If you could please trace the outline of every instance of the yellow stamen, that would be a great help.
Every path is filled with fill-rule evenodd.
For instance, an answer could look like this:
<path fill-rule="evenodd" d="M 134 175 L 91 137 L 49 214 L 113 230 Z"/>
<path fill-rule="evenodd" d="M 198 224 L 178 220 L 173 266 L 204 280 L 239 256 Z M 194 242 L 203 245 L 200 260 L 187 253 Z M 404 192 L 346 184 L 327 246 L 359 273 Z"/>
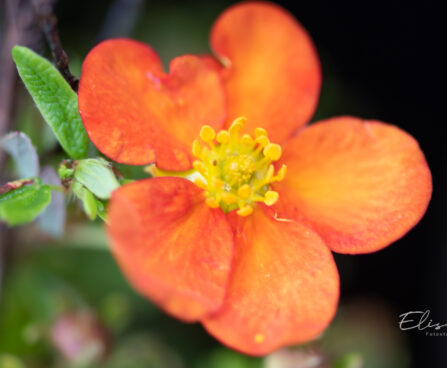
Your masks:
<path fill-rule="evenodd" d="M 230 135 L 228 131 L 222 130 L 217 134 L 217 135 L 216 139 L 218 143 L 223 144 L 228 143 L 230 139 Z"/>
<path fill-rule="evenodd" d="M 230 136 L 237 136 L 237 135 L 243 127 L 245 125 L 246 119 L 245 117 L 239 117 L 233 121 L 228 131 L 229 131 Z"/>
<path fill-rule="evenodd" d="M 254 145 L 254 141 L 253 139 L 250 135 L 246 134 L 245 134 L 241 137 L 240 142 L 243 144 L 249 147 L 252 147 Z"/>
<path fill-rule="evenodd" d="M 249 215 L 253 212 L 253 207 L 249 205 L 246 205 L 238 210 L 237 213 L 240 216 L 245 217 Z"/>
<path fill-rule="evenodd" d="M 198 171 L 201 174 L 205 176 L 207 172 L 207 169 L 205 165 L 202 161 L 195 160 L 193 163 L 193 165 L 194 169 Z"/>
<path fill-rule="evenodd" d="M 213 128 L 207 125 L 206 125 L 202 127 L 200 133 L 200 138 L 205 142 L 211 142 L 215 137 L 215 132 Z"/>
<path fill-rule="evenodd" d="M 206 203 L 209 207 L 214 208 L 218 208 L 219 206 L 219 204 L 214 197 L 209 197 L 207 198 L 206 199 Z"/>
<path fill-rule="evenodd" d="M 222 130 L 217 133 L 208 125 L 201 128 L 200 137 L 207 145 L 202 147 L 196 139 L 193 143 L 192 152 L 198 159 L 193 162 L 193 167 L 199 174 L 193 181 L 204 190 L 208 206 L 215 208 L 221 207 L 224 212 L 236 211 L 239 216 L 248 216 L 252 213 L 257 202 L 262 202 L 269 206 L 278 202 L 279 194 L 271 189 L 271 184 L 284 178 L 287 169 L 284 164 L 275 174 L 275 168 L 272 162 L 278 160 L 281 156 L 282 150 L 280 146 L 270 141 L 264 128 L 255 128 L 253 136 L 247 134 L 239 135 L 246 121 L 245 117 L 235 119 L 228 130 Z"/>
<path fill-rule="evenodd" d="M 281 181 L 283 180 L 285 176 L 287 171 L 287 167 L 286 165 L 282 165 L 280 169 L 279 169 L 277 173 L 276 178 L 277 181 Z"/>
<path fill-rule="evenodd" d="M 267 182 L 271 182 L 274 174 L 274 167 L 273 165 L 269 165 L 265 178 L 266 183 Z"/>
<path fill-rule="evenodd" d="M 211 177 L 211 185 L 216 188 L 219 189 L 221 189 L 224 185 L 225 183 L 221 180 L 217 178 L 213 177 L 212 179 Z"/>
<path fill-rule="evenodd" d="M 265 194 L 264 202 L 267 206 L 271 206 L 276 203 L 279 198 L 279 196 L 278 192 L 274 191 L 267 191 Z"/>
<path fill-rule="evenodd" d="M 258 127 L 256 129 L 255 127 L 254 134 L 255 138 L 257 138 L 261 136 L 267 136 L 267 131 L 265 129 Z"/>
<path fill-rule="evenodd" d="M 264 155 L 269 158 L 273 161 L 277 161 L 281 156 L 282 152 L 281 146 L 277 144 L 274 144 L 270 143 L 266 145 L 263 151 Z"/>
<path fill-rule="evenodd" d="M 196 139 L 193 141 L 192 152 L 194 156 L 199 158 L 202 151 L 202 148 L 199 143 L 197 139 Z"/>
<path fill-rule="evenodd" d="M 267 136 L 263 135 L 257 137 L 255 141 L 262 147 L 266 147 L 270 142 Z"/>
<path fill-rule="evenodd" d="M 238 189 L 237 193 L 240 198 L 245 199 L 249 198 L 252 192 L 252 188 L 247 184 L 245 184 L 238 188 Z"/>
<path fill-rule="evenodd" d="M 195 184 L 202 189 L 207 189 L 207 185 L 203 179 L 199 178 L 195 178 L 194 180 L 194 184 Z"/>
<path fill-rule="evenodd" d="M 225 204 L 230 205 L 237 202 L 237 196 L 234 195 L 234 194 L 226 192 L 223 192 L 221 196 L 221 199 Z"/>

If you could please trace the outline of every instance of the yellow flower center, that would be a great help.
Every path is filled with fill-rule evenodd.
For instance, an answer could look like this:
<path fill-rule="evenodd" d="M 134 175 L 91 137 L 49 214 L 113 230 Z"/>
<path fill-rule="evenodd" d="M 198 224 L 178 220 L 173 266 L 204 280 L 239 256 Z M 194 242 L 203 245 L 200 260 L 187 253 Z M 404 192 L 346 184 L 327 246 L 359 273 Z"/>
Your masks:
<path fill-rule="evenodd" d="M 206 203 L 213 208 L 221 207 L 226 213 L 235 209 L 240 216 L 247 216 L 252 214 L 254 202 L 262 202 L 269 206 L 277 202 L 279 194 L 271 189 L 271 183 L 282 180 L 287 172 L 284 164 L 275 174 L 275 169 L 272 163 L 280 159 L 282 151 L 280 146 L 269 141 L 266 130 L 260 128 L 256 128 L 253 136 L 246 134 L 241 135 L 240 132 L 245 123 L 246 119 L 241 117 L 234 120 L 229 130 L 222 130 L 217 133 L 209 126 L 203 126 L 199 135 L 205 146 L 197 140 L 193 141 L 192 151 L 194 156 L 199 159 L 193 162 L 193 167 L 201 175 L 193 181 L 205 191 Z"/>

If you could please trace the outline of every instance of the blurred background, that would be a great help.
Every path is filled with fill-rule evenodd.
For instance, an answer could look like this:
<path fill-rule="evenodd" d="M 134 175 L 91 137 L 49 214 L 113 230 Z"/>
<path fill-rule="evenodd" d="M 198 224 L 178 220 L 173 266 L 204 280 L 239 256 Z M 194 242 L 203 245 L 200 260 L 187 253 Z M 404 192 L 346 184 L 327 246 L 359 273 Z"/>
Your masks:
<path fill-rule="evenodd" d="M 359 256 L 335 256 L 342 280 L 340 308 L 335 321 L 320 340 L 305 346 L 281 350 L 263 359 L 244 356 L 221 346 L 197 324 L 183 324 L 167 316 L 131 290 L 108 252 L 101 221 L 89 223 L 73 199 L 67 208 L 66 221 L 45 232 L 36 223 L 12 229 L 0 224 L 0 368 L 94 367 L 121 368 L 169 367 L 202 368 L 302 368 L 319 367 L 382 368 L 447 367 L 447 336 L 429 337 L 422 331 L 401 331 L 398 325 L 400 313 L 430 310 L 433 321 L 447 324 L 447 303 L 446 192 L 444 127 L 445 121 L 444 59 L 441 54 L 446 34 L 440 8 L 434 1 L 416 2 L 381 0 L 371 2 L 314 0 L 296 3 L 277 1 L 295 15 L 310 33 L 320 55 L 324 77 L 320 103 L 313 121 L 341 114 L 347 114 L 382 120 L 396 125 L 413 135 L 422 147 L 433 175 L 433 196 L 425 217 L 410 233 L 393 245 L 377 253 Z M 61 40 L 69 59 L 72 73 L 79 76 L 83 58 L 96 43 L 111 37 L 126 36 L 148 43 L 157 49 L 166 66 L 173 57 L 186 53 L 209 53 L 208 34 L 214 18 L 234 1 L 61 0 L 55 4 Z M 0 0 L 0 136 L 11 129 L 27 132 L 38 151 L 42 166 L 52 165 L 55 169 L 64 156 L 18 77 L 10 55 L 11 47 L 16 44 L 25 45 L 51 59 L 30 0 Z M 0 184 L 13 178 L 12 164 L 2 151 L 0 155 Z"/>

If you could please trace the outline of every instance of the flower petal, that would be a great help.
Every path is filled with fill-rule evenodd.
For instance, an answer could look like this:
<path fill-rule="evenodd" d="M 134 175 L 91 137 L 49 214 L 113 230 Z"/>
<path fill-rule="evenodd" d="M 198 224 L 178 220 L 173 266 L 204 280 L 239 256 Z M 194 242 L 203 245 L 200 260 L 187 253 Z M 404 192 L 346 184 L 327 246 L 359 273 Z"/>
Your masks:
<path fill-rule="evenodd" d="M 202 125 L 207 124 L 219 129 L 222 125 L 225 117 L 224 97 L 219 75 L 198 57 L 187 55 L 174 59 L 170 66 L 170 74 L 165 74 L 158 56 L 149 46 L 128 39 L 116 39 L 100 43 L 88 55 L 83 64 L 79 90 L 79 108 L 84 125 L 93 143 L 107 156 L 121 163 L 140 165 L 156 161 L 159 168 L 166 170 L 185 170 L 191 167 L 191 143 L 198 135 Z"/>
<path fill-rule="evenodd" d="M 274 219 L 261 210 L 255 210 L 253 214 L 243 220 L 239 218 L 235 238 L 235 256 L 228 294 L 221 310 L 214 315 L 206 317 L 202 322 L 207 330 L 223 343 L 244 353 L 255 355 L 263 355 L 281 346 L 299 343 L 313 339 L 327 326 L 335 313 L 339 294 L 339 282 L 337 269 L 330 251 L 316 234 L 304 226 L 296 222 L 282 222 Z"/>
<path fill-rule="evenodd" d="M 320 235 L 333 250 L 342 253 L 364 253 L 376 251 L 388 245 L 402 236 L 414 226 L 424 214 L 431 196 L 431 175 L 423 154 L 414 138 L 398 128 L 376 121 L 366 121 L 351 117 L 339 117 L 318 123 L 306 128 L 284 146 L 283 156 L 279 164 L 286 163 L 288 167 L 288 172 L 283 182 L 274 186 L 280 193 L 280 202 L 277 208 L 281 216 L 290 216 L 296 219 L 305 219 Z"/>
<path fill-rule="evenodd" d="M 108 215 L 108 233 L 111 241 L 113 253 L 131 284 L 142 294 L 160 305 L 164 310 L 178 318 L 188 321 L 194 321 L 209 313 L 217 310 L 221 305 L 226 291 L 233 252 L 233 240 L 231 228 L 221 210 L 211 209 L 204 203 L 202 191 L 192 183 L 182 178 L 163 177 L 138 181 L 121 187 L 112 194 Z"/>
<path fill-rule="evenodd" d="M 222 14 L 214 24 L 211 35 L 211 46 L 216 55 L 229 69 L 224 76 L 228 102 L 228 125 L 235 117 L 244 116 L 248 118 L 246 129 L 251 130 L 258 126 L 265 128 L 269 133 L 273 141 L 280 142 L 290 136 L 292 132 L 309 121 L 316 107 L 321 83 L 321 74 L 319 60 L 309 35 L 293 16 L 279 6 L 265 2 L 244 2 L 231 7 Z"/>

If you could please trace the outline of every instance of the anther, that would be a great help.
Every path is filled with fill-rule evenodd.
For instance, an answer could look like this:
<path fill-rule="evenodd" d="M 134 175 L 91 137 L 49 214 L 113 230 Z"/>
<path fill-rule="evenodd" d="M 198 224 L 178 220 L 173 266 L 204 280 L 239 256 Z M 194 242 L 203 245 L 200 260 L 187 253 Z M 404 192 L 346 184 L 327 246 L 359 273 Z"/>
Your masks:
<path fill-rule="evenodd" d="M 261 136 L 267 136 L 267 131 L 265 129 L 258 127 L 256 129 L 255 127 L 254 134 L 255 138 L 257 138 Z"/>
<path fill-rule="evenodd" d="M 235 203 L 236 203 L 237 199 L 235 195 L 231 193 L 225 192 L 223 192 L 221 196 L 222 201 L 228 205 Z"/>
<path fill-rule="evenodd" d="M 276 181 L 282 181 L 284 178 L 286 174 L 287 170 L 287 166 L 283 164 L 279 170 L 278 171 L 276 177 L 275 176 Z"/>
<path fill-rule="evenodd" d="M 272 164 L 268 166 L 267 172 L 265 176 L 264 181 L 264 182 L 269 183 L 271 182 L 274 174 L 274 166 Z"/>
<path fill-rule="evenodd" d="M 194 169 L 198 171 L 201 174 L 205 176 L 207 169 L 205 165 L 202 161 L 195 160 L 193 163 L 193 165 Z"/>
<path fill-rule="evenodd" d="M 264 198 L 264 202 L 267 206 L 271 206 L 275 204 L 277 201 L 279 197 L 279 196 L 278 192 L 269 190 L 269 191 L 266 192 Z"/>
<path fill-rule="evenodd" d="M 275 173 L 273 162 L 279 160 L 283 151 L 280 146 L 270 142 L 265 129 L 259 127 L 255 129 L 253 135 L 240 133 L 247 119 L 243 117 L 234 120 L 229 129 L 216 132 L 211 126 L 204 126 L 200 132 L 201 141 L 194 140 L 192 147 L 192 152 L 198 159 L 193 162 L 193 166 L 197 173 L 196 179 L 191 178 L 198 186 L 204 190 L 207 206 L 214 208 L 221 207 L 224 212 L 234 211 L 241 216 L 248 216 L 254 211 L 255 202 L 262 202 L 270 207 L 277 202 L 279 197 L 278 193 L 271 188 L 271 184 L 284 178 L 286 171 L 285 164 Z M 263 336 L 257 338 L 262 341 Z M 202 145 L 202 141 L 208 144 Z"/>
<path fill-rule="evenodd" d="M 200 138 L 205 142 L 211 142 L 215 137 L 215 132 L 213 128 L 207 125 L 206 125 L 202 127 L 200 133 Z"/>
<path fill-rule="evenodd" d="M 224 186 L 224 182 L 221 180 L 217 178 L 213 177 L 212 179 L 211 177 L 211 185 L 215 188 L 220 189 Z"/>
<path fill-rule="evenodd" d="M 228 143 L 230 139 L 230 135 L 228 131 L 224 130 L 221 130 L 217 135 L 216 140 L 218 143 L 223 144 Z"/>
<path fill-rule="evenodd" d="M 240 118 L 236 118 L 232 123 L 229 129 L 228 129 L 230 136 L 236 136 L 241 130 L 245 124 L 246 120 L 246 118 L 244 117 L 238 117 Z"/>
<path fill-rule="evenodd" d="M 263 135 L 257 137 L 255 141 L 262 147 L 266 147 L 270 142 L 267 136 Z"/>
<path fill-rule="evenodd" d="M 218 208 L 219 206 L 219 204 L 214 197 L 210 197 L 206 198 L 206 201 L 205 201 L 208 206 L 212 208 Z"/>
<path fill-rule="evenodd" d="M 244 217 L 250 215 L 253 211 L 253 207 L 249 205 L 246 205 L 238 210 L 237 213 L 240 216 Z"/>
<path fill-rule="evenodd" d="M 238 189 L 237 193 L 240 198 L 244 199 L 248 199 L 250 196 L 252 192 L 252 188 L 247 184 L 241 185 Z"/>
<path fill-rule="evenodd" d="M 254 145 L 254 141 L 253 139 L 250 135 L 246 134 L 245 134 L 241 137 L 240 142 L 243 144 L 249 147 L 252 147 Z"/>
<path fill-rule="evenodd" d="M 202 149 L 202 148 L 199 143 L 197 139 L 196 138 L 193 142 L 192 148 L 192 152 L 195 157 L 200 157 L 200 156 Z"/>
<path fill-rule="evenodd" d="M 195 178 L 194 180 L 194 184 L 195 184 L 202 189 L 206 189 L 207 188 L 207 184 L 205 183 L 203 179 L 199 178 Z"/>
<path fill-rule="evenodd" d="M 282 151 L 281 146 L 277 144 L 270 143 L 266 145 L 263 151 L 264 155 L 269 158 L 273 161 L 277 161 L 281 156 L 282 155 Z"/>

